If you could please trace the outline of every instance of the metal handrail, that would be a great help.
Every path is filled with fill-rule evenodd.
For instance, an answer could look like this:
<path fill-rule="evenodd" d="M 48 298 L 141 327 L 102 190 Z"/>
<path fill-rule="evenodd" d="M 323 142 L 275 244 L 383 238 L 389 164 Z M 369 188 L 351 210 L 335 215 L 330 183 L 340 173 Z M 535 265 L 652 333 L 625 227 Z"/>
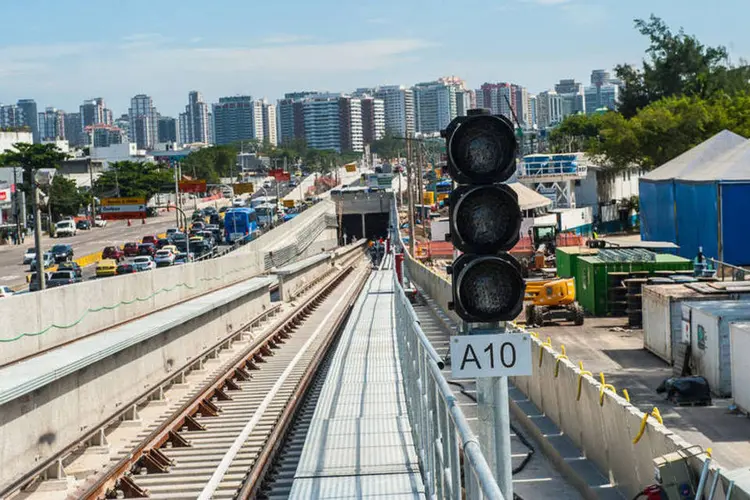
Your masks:
<path fill-rule="evenodd" d="M 445 367 L 443 361 L 422 329 L 418 317 L 398 280 L 394 267 L 393 273 L 396 323 L 398 333 L 399 355 L 408 403 L 408 411 L 414 441 L 423 474 L 428 497 L 475 500 L 482 499 L 504 500 L 501 490 L 482 452 L 481 447 L 441 370 Z M 402 240 L 398 226 L 398 214 L 395 199 L 391 208 L 392 239 L 399 251 L 403 251 L 407 260 L 412 258 Z M 463 473 L 461 460 L 463 455 Z"/>

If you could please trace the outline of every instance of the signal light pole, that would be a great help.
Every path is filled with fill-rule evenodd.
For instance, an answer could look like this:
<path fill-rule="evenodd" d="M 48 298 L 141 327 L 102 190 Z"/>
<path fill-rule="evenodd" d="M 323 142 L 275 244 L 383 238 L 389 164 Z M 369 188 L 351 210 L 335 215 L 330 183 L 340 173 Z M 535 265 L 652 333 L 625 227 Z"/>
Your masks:
<path fill-rule="evenodd" d="M 461 334 L 474 337 L 454 337 L 451 342 L 451 360 L 453 375 L 476 376 L 478 412 L 480 416 L 480 442 L 505 498 L 513 498 L 507 375 L 530 374 L 530 341 L 527 335 L 507 335 L 505 322 L 516 318 L 522 310 L 525 286 L 520 265 L 508 252 L 519 240 L 522 216 L 515 191 L 503 183 L 515 173 L 518 146 L 513 125 L 506 117 L 490 114 L 488 110 L 472 109 L 467 116 L 454 119 L 441 134 L 446 140 L 447 164 L 448 173 L 457 185 L 449 199 L 449 237 L 458 251 L 463 252 L 450 266 L 453 300 L 449 305 L 463 321 Z"/>

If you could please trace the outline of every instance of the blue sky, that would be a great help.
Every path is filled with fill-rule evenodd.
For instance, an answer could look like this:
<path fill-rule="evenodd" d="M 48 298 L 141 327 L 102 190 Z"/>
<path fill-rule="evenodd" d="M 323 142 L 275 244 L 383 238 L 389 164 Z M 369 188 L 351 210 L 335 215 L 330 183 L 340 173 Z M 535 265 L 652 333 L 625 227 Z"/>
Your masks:
<path fill-rule="evenodd" d="M 350 91 L 357 87 L 384 84 L 410 84 L 446 75 L 458 75 L 474 89 L 486 81 L 514 81 L 536 92 L 549 88 L 559 79 L 573 77 L 587 84 L 591 69 L 610 68 L 619 62 L 640 62 L 646 43 L 634 29 L 632 19 L 657 14 L 673 27 L 682 26 L 707 44 L 728 46 L 734 59 L 750 56 L 750 31 L 746 27 L 750 6 L 748 0 L 715 0 L 711 2 L 692 0 L 358 0 L 277 0 L 265 3 L 258 0 L 130 0 L 126 2 L 82 0 L 5 0 L 0 8 L 0 103 L 14 102 L 19 98 L 35 98 L 40 108 L 50 105 L 73 112 L 83 99 L 102 96 L 117 115 L 127 111 L 130 96 L 143 92 L 152 96 L 161 114 L 174 115 L 184 107 L 189 90 L 201 90 L 209 103 L 224 95 L 244 94 L 275 99 L 293 90 Z"/>

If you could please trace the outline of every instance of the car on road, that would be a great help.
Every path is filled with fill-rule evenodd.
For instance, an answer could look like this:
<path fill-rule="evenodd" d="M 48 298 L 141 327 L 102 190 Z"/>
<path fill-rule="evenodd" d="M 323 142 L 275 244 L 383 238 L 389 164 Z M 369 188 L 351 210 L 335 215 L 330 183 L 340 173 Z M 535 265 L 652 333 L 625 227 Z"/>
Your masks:
<path fill-rule="evenodd" d="M 70 236 L 75 236 L 77 233 L 75 222 L 71 219 L 72 220 L 63 220 L 55 224 L 55 237 Z"/>
<path fill-rule="evenodd" d="M 291 188 L 296 187 L 298 184 L 297 180 L 292 178 L 288 183 L 288 186 Z"/>
<path fill-rule="evenodd" d="M 178 265 L 185 264 L 193 260 L 193 256 L 192 252 L 188 255 L 187 253 L 181 252 L 175 256 L 175 261 L 174 259 L 173 265 Z"/>
<path fill-rule="evenodd" d="M 222 231 L 219 225 L 215 224 L 210 224 L 205 226 L 204 231 L 208 231 L 212 234 L 214 241 L 218 243 L 222 240 Z"/>
<path fill-rule="evenodd" d="M 90 230 L 92 226 L 91 227 L 91 222 L 87 219 L 80 219 L 76 224 L 76 228 L 79 230 Z"/>
<path fill-rule="evenodd" d="M 103 259 L 97 263 L 96 269 L 95 273 L 97 277 L 101 277 L 112 276 L 116 275 L 117 263 L 114 259 Z"/>
<path fill-rule="evenodd" d="M 81 266 L 77 263 L 73 261 L 66 261 L 58 264 L 58 271 L 71 271 L 75 273 L 76 277 L 82 278 L 82 270 Z"/>
<path fill-rule="evenodd" d="M 125 252 L 120 248 L 116 246 L 109 246 L 104 248 L 102 252 L 102 259 L 112 259 L 119 262 L 121 260 L 125 257 Z"/>
<path fill-rule="evenodd" d="M 126 257 L 133 257 L 138 255 L 138 243 L 132 242 L 126 242 L 123 248 L 125 258 Z"/>
<path fill-rule="evenodd" d="M 218 213 L 217 209 L 214 207 L 210 207 L 210 206 L 203 209 L 203 212 L 205 216 L 210 216 Z"/>
<path fill-rule="evenodd" d="M 180 252 L 179 251 L 176 245 L 172 244 L 162 247 L 160 250 L 168 250 L 172 252 L 172 253 L 176 255 Z"/>
<path fill-rule="evenodd" d="M 180 232 L 178 228 L 169 228 L 166 230 L 166 234 L 167 238 L 171 238 L 174 234 Z"/>
<path fill-rule="evenodd" d="M 155 245 L 157 249 L 158 250 L 159 250 L 171 244 L 171 239 L 167 238 L 161 238 L 156 241 Z"/>
<path fill-rule="evenodd" d="M 40 284 L 36 273 L 32 273 L 30 276 L 29 285 L 29 292 L 40 291 Z M 44 274 L 45 280 L 45 284 L 49 279 L 50 273 L 45 272 Z"/>
<path fill-rule="evenodd" d="M 56 262 L 64 262 L 72 259 L 74 255 L 73 249 L 71 245 L 63 244 L 58 244 L 51 247 L 51 252 L 53 255 Z"/>
<path fill-rule="evenodd" d="M 245 205 L 245 201 L 243 198 L 239 197 L 235 197 L 232 202 L 233 207 L 244 207 Z"/>
<path fill-rule="evenodd" d="M 148 243 L 153 244 L 155 245 L 158 240 L 158 238 L 154 235 L 147 235 L 142 238 L 142 239 L 141 243 L 144 244 Z"/>
<path fill-rule="evenodd" d="M 181 241 L 185 241 L 187 240 L 187 236 L 185 233 L 181 232 L 176 232 L 171 235 L 171 239 L 173 243 L 173 244 Z"/>
<path fill-rule="evenodd" d="M 213 232 L 208 230 L 204 230 L 199 232 L 198 231 L 197 235 L 203 237 L 204 241 L 206 242 L 212 247 L 216 246 L 216 239 Z"/>
<path fill-rule="evenodd" d="M 154 260 L 156 267 L 164 267 L 173 265 L 175 258 L 175 254 L 168 250 L 160 250 L 155 253 Z"/>
<path fill-rule="evenodd" d="M 191 239 L 190 245 L 190 249 L 194 254 L 196 259 L 201 258 L 209 258 L 213 255 L 214 251 L 210 244 L 207 241 L 203 240 L 194 243 Z"/>
<path fill-rule="evenodd" d="M 46 251 L 43 255 L 43 268 L 46 269 L 54 265 L 55 261 L 52 253 Z M 36 256 L 32 260 L 30 264 L 30 270 L 33 271 L 36 269 L 37 261 Z"/>
<path fill-rule="evenodd" d="M 272 188 L 273 186 L 272 182 L 269 180 L 265 180 L 263 184 L 263 188 L 268 189 Z"/>
<path fill-rule="evenodd" d="M 151 256 L 139 256 L 134 258 L 131 262 L 132 266 L 139 272 L 145 271 L 152 270 L 156 268 L 154 261 Z"/>
<path fill-rule="evenodd" d="M 4 298 L 9 297 L 15 294 L 15 293 L 10 287 L 6 286 L 0 286 L 0 298 Z"/>
<path fill-rule="evenodd" d="M 66 270 L 58 271 L 51 273 L 50 277 L 47 283 L 48 288 L 52 288 L 56 287 L 63 286 L 75 283 L 82 282 L 81 278 L 76 276 L 75 271 Z"/>
<path fill-rule="evenodd" d="M 102 219 L 101 215 L 97 215 L 94 220 L 94 226 L 97 227 L 106 227 L 107 223 L 107 220 Z"/>
<path fill-rule="evenodd" d="M 156 252 L 156 246 L 152 243 L 143 243 L 138 245 L 137 256 L 154 256 Z"/>
<path fill-rule="evenodd" d="M 122 263 L 117 266 L 116 271 L 116 275 L 131 274 L 136 273 L 137 271 L 133 264 L 129 263 Z"/>
<path fill-rule="evenodd" d="M 32 247 L 33 248 L 28 248 L 24 254 L 23 260 L 23 264 L 25 265 L 30 264 L 33 259 L 35 258 L 36 254 L 36 249 Z"/>
<path fill-rule="evenodd" d="M 202 221 L 194 221 L 191 226 L 191 230 L 203 230 L 206 224 Z"/>

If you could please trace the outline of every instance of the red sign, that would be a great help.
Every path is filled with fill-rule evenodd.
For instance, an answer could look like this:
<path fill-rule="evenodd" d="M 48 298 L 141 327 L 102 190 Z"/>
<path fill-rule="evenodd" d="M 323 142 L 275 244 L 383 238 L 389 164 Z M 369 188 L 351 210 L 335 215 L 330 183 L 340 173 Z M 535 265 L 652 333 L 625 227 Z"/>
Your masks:
<path fill-rule="evenodd" d="M 187 193 L 199 193 L 206 192 L 207 188 L 206 180 L 194 180 L 192 181 L 179 181 L 179 188 L 180 192 Z"/>
<path fill-rule="evenodd" d="M 7 199 L 7 191 L 9 190 L 0 190 L 0 201 L 6 201 Z"/>
<path fill-rule="evenodd" d="M 137 211 L 135 212 L 126 212 L 104 213 L 101 214 L 101 218 L 104 220 L 114 220 L 137 219 L 146 219 L 146 213 Z"/>
<path fill-rule="evenodd" d="M 269 171 L 269 175 L 273 177 L 276 177 L 285 173 L 283 169 L 270 169 Z"/>
<path fill-rule="evenodd" d="M 285 173 L 283 172 L 277 175 L 274 175 L 275 180 L 278 182 L 289 181 L 291 177 L 290 173 Z"/>

